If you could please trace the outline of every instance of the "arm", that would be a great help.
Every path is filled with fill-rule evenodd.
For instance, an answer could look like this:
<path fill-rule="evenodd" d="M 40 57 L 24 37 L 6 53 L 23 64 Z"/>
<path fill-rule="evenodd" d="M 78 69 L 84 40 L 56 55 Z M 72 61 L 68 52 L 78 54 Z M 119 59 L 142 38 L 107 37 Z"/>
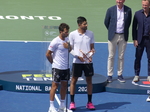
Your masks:
<path fill-rule="evenodd" d="M 47 50 L 46 55 L 46 56 L 48 60 L 51 64 L 53 63 L 52 52 L 53 51 Z"/>
<path fill-rule="evenodd" d="M 90 46 L 90 51 L 86 54 L 83 53 L 83 58 L 81 57 L 80 59 L 80 57 L 78 58 L 82 61 L 84 61 L 84 58 L 87 58 L 89 62 L 92 62 L 92 57 L 95 52 L 94 45 L 94 43 L 91 43 Z"/>
<path fill-rule="evenodd" d="M 131 24 L 132 16 L 132 11 L 129 7 L 128 12 L 128 16 L 127 27 L 129 28 Z"/>
<path fill-rule="evenodd" d="M 108 29 L 110 21 L 110 13 L 109 8 L 106 13 L 106 15 L 104 21 L 105 27 Z"/>
<path fill-rule="evenodd" d="M 70 45 L 70 49 L 71 47 L 70 53 L 76 58 L 78 58 L 81 62 L 85 62 L 84 61 L 83 57 L 81 57 L 75 54 L 73 47 L 74 43 L 74 41 L 72 36 L 71 33 L 69 37 Z"/>
<path fill-rule="evenodd" d="M 134 16 L 132 26 L 132 37 L 135 48 L 136 47 L 138 46 L 137 35 L 137 20 L 135 14 Z"/>
<path fill-rule="evenodd" d="M 68 49 L 70 53 L 72 50 L 72 48 L 69 42 L 65 42 L 67 43 L 63 43 L 64 48 Z"/>
<path fill-rule="evenodd" d="M 70 53 L 75 57 L 79 57 L 75 54 L 74 49 L 74 45 L 73 47 L 74 43 L 74 40 L 71 32 L 69 35 L 69 40 L 70 44 L 69 42 L 70 48 Z"/>
<path fill-rule="evenodd" d="M 94 53 L 95 53 L 94 44 L 93 42 L 92 44 L 90 44 L 91 51 Z"/>
<path fill-rule="evenodd" d="M 73 56 L 77 58 L 82 62 L 86 61 L 83 59 L 85 58 L 75 55 L 73 48 L 70 52 Z"/>

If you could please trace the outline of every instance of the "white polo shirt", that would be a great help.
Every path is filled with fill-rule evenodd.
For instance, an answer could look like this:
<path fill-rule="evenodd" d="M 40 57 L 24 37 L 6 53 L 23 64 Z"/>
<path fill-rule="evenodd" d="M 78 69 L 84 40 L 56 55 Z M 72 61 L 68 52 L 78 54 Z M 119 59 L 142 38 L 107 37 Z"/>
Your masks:
<path fill-rule="evenodd" d="M 83 57 L 83 55 L 80 51 L 81 49 L 83 53 L 87 53 L 91 50 L 90 45 L 95 42 L 94 39 L 94 35 L 92 31 L 86 30 L 87 31 L 83 34 L 81 34 L 77 31 L 79 30 L 74 30 L 76 31 L 72 31 L 69 35 L 69 38 L 70 44 L 72 47 L 74 51 L 74 54 L 77 56 Z M 74 57 L 73 62 L 74 63 L 90 63 L 88 62 L 82 62 L 76 57 Z"/>
<path fill-rule="evenodd" d="M 59 37 L 54 38 L 51 42 L 48 48 L 48 50 L 53 51 L 53 52 L 52 56 L 53 58 L 52 68 L 56 68 L 61 70 L 68 69 L 68 49 L 64 48 L 63 43 L 68 42 L 68 38 L 66 37 L 64 41 L 58 36 Z"/>

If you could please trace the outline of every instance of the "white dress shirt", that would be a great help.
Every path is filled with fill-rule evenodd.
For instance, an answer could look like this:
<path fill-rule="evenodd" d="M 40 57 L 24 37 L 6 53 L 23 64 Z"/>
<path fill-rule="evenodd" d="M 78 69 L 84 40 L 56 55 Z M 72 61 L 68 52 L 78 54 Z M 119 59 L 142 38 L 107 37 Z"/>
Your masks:
<path fill-rule="evenodd" d="M 117 5 L 117 22 L 116 33 L 124 33 L 124 7 L 123 5 L 122 9 L 119 9 Z"/>

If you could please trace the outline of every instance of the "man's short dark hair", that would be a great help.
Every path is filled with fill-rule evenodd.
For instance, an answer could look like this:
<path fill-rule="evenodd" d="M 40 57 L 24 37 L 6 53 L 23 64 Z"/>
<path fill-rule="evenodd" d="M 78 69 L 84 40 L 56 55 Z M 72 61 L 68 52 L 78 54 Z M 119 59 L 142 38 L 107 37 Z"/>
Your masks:
<path fill-rule="evenodd" d="M 59 26 L 59 31 L 64 31 L 65 27 L 68 31 L 70 27 L 68 27 L 70 26 L 65 23 L 61 23 Z"/>
<path fill-rule="evenodd" d="M 80 24 L 81 24 L 85 21 L 87 21 L 85 17 L 79 16 L 77 19 L 77 23 Z"/>

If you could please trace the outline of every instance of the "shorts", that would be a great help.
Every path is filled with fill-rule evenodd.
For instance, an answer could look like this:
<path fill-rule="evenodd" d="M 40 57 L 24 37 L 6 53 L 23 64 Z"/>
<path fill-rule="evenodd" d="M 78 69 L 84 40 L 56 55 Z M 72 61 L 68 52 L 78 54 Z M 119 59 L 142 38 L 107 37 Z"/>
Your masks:
<path fill-rule="evenodd" d="M 52 81 L 57 82 L 66 81 L 70 79 L 70 69 L 62 70 L 54 68 L 52 68 Z"/>
<path fill-rule="evenodd" d="M 84 75 L 87 77 L 93 76 L 94 74 L 93 63 L 84 64 L 74 63 L 73 62 L 72 69 L 72 75 L 75 77 L 81 77 L 82 76 L 82 72 L 84 72 Z"/>

